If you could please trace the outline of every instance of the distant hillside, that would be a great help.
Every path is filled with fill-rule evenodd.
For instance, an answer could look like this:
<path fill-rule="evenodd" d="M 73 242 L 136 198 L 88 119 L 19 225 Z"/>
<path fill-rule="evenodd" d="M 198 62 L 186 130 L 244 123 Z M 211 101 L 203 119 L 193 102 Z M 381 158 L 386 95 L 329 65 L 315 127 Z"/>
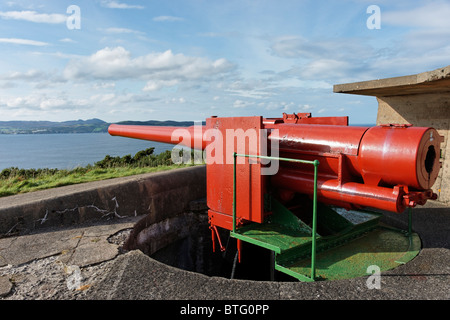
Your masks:
<path fill-rule="evenodd" d="M 91 119 L 87 120 L 77 120 L 60 122 L 42 121 L 0 121 L 0 134 L 33 134 L 78 133 L 97 133 L 106 132 L 110 124 L 100 119 Z M 116 124 L 133 125 L 142 125 L 165 126 L 189 126 L 194 125 L 194 121 L 185 121 L 181 122 L 173 121 L 162 121 L 151 120 L 147 121 L 125 121 L 119 122 Z"/>
<path fill-rule="evenodd" d="M 83 133 L 102 132 L 106 132 L 109 124 L 99 119 L 92 119 L 88 120 L 79 120 L 59 122 L 43 121 L 0 121 L 0 134 L 38 134 L 61 133 Z"/>
<path fill-rule="evenodd" d="M 138 125 L 159 126 L 179 126 L 183 127 L 187 126 L 191 126 L 195 124 L 193 121 L 174 121 L 170 120 L 164 121 L 148 120 L 150 121 L 125 121 L 119 122 L 116 124 L 127 125 Z"/>

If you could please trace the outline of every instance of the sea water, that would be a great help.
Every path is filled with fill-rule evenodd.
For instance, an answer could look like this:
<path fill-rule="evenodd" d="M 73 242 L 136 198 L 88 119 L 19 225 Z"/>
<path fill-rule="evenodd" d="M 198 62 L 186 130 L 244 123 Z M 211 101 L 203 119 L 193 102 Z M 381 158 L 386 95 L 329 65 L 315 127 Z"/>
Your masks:
<path fill-rule="evenodd" d="M 13 167 L 17 167 L 21 169 L 44 168 L 72 169 L 79 166 L 83 167 L 101 160 L 107 155 L 114 156 L 123 156 L 129 154 L 133 156 L 139 151 L 154 147 L 154 154 L 158 154 L 167 150 L 172 150 L 174 145 L 142 140 L 113 136 L 106 133 L 69 133 L 67 134 L 0 134 L 0 171 L 6 168 Z"/>

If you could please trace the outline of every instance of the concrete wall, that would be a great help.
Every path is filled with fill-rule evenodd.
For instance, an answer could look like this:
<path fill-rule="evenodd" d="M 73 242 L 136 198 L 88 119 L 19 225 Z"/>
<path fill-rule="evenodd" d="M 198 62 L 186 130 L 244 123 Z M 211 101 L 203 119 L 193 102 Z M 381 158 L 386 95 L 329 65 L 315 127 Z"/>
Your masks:
<path fill-rule="evenodd" d="M 187 210 L 191 201 L 206 197 L 206 166 L 198 166 L 157 173 L 153 173 L 75 185 L 0 198 L 0 236 L 30 233 L 39 229 L 51 227 L 72 226 L 87 222 L 93 222 L 110 219 L 120 219 L 120 217 L 145 215 L 145 223 L 152 224 L 177 215 Z"/>

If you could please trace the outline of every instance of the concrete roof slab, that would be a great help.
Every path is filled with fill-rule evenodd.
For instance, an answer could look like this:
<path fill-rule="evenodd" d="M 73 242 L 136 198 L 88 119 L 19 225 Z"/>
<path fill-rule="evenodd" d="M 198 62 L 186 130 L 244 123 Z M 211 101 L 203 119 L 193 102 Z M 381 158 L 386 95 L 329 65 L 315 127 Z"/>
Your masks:
<path fill-rule="evenodd" d="M 417 94 L 419 94 L 450 92 L 450 66 L 440 68 L 435 70 L 412 75 L 365 81 L 359 82 L 340 84 L 335 85 L 333 89 L 334 93 L 339 93 L 363 95 L 374 96 L 391 96 Z"/>

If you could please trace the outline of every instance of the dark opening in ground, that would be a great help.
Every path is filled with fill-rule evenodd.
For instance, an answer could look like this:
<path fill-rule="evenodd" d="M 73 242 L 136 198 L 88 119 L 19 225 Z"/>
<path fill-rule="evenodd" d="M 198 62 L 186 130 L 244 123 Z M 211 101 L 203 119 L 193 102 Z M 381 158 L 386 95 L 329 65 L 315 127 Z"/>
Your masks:
<path fill-rule="evenodd" d="M 212 252 L 212 246 L 211 233 L 207 223 L 186 237 L 179 239 L 150 255 L 153 259 L 174 267 L 185 270 L 200 273 L 209 276 L 215 276 L 230 279 L 238 279 L 260 281 L 271 281 L 272 277 L 272 268 L 273 264 L 271 251 L 245 242 L 242 244 L 241 259 L 241 263 L 236 262 L 234 270 L 233 267 L 237 250 L 237 240 L 229 236 L 229 231 L 225 230 L 220 230 L 222 244 L 227 249 L 222 253 L 216 241 L 216 252 Z M 275 281 L 297 281 L 297 280 L 283 273 L 277 271 L 273 271 L 273 276 Z"/>

